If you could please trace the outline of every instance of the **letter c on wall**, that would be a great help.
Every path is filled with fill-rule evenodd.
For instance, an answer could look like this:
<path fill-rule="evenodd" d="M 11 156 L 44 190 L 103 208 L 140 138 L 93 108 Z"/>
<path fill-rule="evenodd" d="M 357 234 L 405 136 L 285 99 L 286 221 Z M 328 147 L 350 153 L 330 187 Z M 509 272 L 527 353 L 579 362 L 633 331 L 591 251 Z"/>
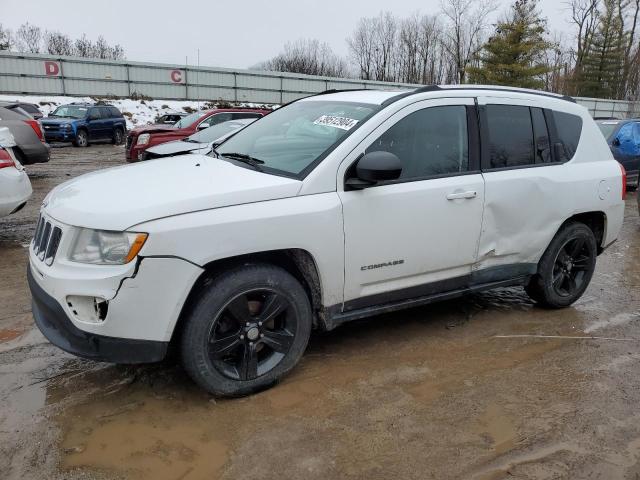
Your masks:
<path fill-rule="evenodd" d="M 59 75 L 59 66 L 57 62 L 53 61 L 45 61 L 44 64 L 46 76 L 55 76 Z"/>
<path fill-rule="evenodd" d="M 170 74 L 170 79 L 171 77 L 172 82 L 177 83 L 181 83 L 182 81 L 182 71 L 180 70 L 172 70 Z"/>

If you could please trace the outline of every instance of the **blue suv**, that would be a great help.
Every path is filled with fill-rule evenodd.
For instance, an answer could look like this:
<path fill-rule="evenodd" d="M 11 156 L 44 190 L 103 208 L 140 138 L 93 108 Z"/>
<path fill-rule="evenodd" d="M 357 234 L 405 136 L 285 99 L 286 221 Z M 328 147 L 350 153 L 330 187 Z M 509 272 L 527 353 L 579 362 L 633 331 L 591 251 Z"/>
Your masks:
<path fill-rule="evenodd" d="M 623 165 L 627 173 L 627 185 L 632 189 L 637 189 L 640 170 L 640 119 L 617 120 L 616 119 L 596 121 L 599 127 L 605 137 L 616 160 Z"/>
<path fill-rule="evenodd" d="M 115 145 L 119 145 L 123 143 L 126 131 L 126 122 L 122 114 L 116 107 L 108 105 L 76 103 L 59 107 L 46 118 L 41 120 L 46 141 L 50 143 L 55 142 L 72 142 L 75 147 L 86 147 L 91 142 L 109 140 Z"/>

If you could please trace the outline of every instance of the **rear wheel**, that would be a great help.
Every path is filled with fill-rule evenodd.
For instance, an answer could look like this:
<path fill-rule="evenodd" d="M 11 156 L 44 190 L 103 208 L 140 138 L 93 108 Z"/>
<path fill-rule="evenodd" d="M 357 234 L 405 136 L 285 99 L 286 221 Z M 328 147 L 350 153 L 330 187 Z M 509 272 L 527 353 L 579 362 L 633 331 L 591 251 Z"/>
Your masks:
<path fill-rule="evenodd" d="M 88 133 L 84 130 L 79 130 L 76 135 L 76 137 L 73 143 L 74 146 L 79 147 L 87 147 L 89 143 L 88 140 Z"/>
<path fill-rule="evenodd" d="M 306 292 L 297 280 L 282 268 L 268 265 L 252 265 L 233 270 L 222 275 L 208 285 L 187 319 L 181 342 L 182 364 L 193 380 L 210 393 L 225 396 L 241 396 L 269 387 L 294 367 L 302 356 L 307 345 L 312 326 L 312 312 Z"/>
<path fill-rule="evenodd" d="M 551 243 L 538 264 L 538 272 L 531 280 L 525 289 L 530 297 L 538 303 L 549 308 L 562 308 L 570 305 L 580 298 L 588 286 L 593 275 L 595 268 L 597 253 L 597 245 L 595 237 L 591 229 L 584 224 L 575 222 L 568 224 L 561 229 Z"/>
<path fill-rule="evenodd" d="M 120 145 L 122 144 L 124 139 L 124 135 L 122 129 L 120 128 L 115 128 L 113 134 L 112 139 L 112 143 L 115 145 Z"/>

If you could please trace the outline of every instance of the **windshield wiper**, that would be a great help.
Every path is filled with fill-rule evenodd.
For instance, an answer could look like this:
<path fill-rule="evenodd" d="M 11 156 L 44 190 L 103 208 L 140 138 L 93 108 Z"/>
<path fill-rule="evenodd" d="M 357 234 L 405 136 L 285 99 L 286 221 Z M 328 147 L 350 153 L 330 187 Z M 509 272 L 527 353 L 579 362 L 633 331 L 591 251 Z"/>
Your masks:
<path fill-rule="evenodd" d="M 255 168 L 256 170 L 261 171 L 260 165 L 264 164 L 264 161 L 251 156 L 246 154 L 238 153 L 224 153 L 219 155 L 233 159 L 249 165 Z"/>
<path fill-rule="evenodd" d="M 204 143 L 199 141 L 187 138 L 183 139 L 184 142 L 189 143 Z"/>

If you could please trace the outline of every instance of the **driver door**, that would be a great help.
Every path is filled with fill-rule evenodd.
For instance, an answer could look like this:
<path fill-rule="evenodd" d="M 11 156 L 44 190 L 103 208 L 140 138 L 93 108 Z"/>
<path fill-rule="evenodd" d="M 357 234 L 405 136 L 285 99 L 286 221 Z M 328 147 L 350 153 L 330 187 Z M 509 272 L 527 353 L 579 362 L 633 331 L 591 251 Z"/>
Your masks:
<path fill-rule="evenodd" d="M 474 98 L 431 100 L 418 102 L 398 112 L 377 128 L 341 165 L 338 179 L 339 193 L 343 206 L 345 241 L 345 264 L 344 311 L 458 289 L 467 285 L 473 264 L 476 260 L 482 221 L 484 194 L 484 181 L 479 169 L 478 129 Z M 401 161 L 403 170 L 399 180 L 383 182 L 363 190 L 349 190 L 345 188 L 345 180 L 360 154 L 382 150 L 394 153 Z"/>

